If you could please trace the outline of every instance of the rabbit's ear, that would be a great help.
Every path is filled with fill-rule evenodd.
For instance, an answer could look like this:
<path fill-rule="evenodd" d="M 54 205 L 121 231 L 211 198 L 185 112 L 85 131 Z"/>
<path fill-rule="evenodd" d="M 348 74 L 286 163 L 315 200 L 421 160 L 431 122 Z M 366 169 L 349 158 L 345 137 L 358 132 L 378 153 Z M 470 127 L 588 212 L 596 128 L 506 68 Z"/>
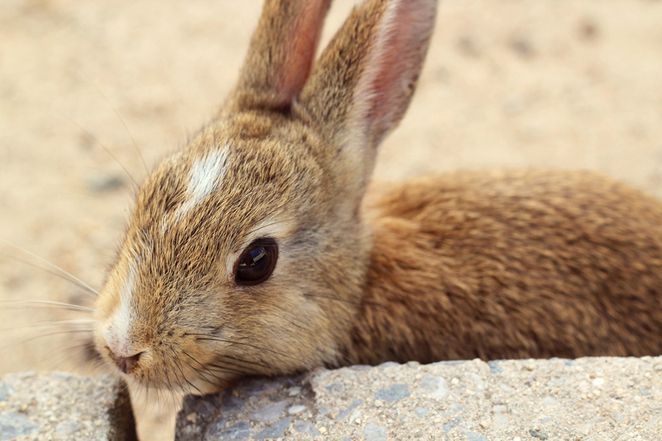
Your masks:
<path fill-rule="evenodd" d="M 371 164 L 377 146 L 383 139 L 401 120 L 410 102 L 427 51 L 435 20 L 437 0 L 368 0 L 354 10 L 323 53 L 299 99 L 302 115 L 308 115 L 311 121 L 321 124 L 323 132 L 342 147 L 363 149 L 364 159 Z"/>
<path fill-rule="evenodd" d="M 257 28 L 253 34 L 236 89 L 231 96 L 229 107 L 288 111 L 293 99 L 300 91 L 309 75 L 325 16 L 329 8 L 330 0 L 265 0 L 261 16 Z"/>

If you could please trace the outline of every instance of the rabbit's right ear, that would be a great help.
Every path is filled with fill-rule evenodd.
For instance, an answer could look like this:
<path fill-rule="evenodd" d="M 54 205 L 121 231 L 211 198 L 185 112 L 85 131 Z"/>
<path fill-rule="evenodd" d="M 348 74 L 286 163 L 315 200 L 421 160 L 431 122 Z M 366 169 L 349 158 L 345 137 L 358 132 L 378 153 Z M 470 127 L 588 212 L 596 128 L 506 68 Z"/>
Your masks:
<path fill-rule="evenodd" d="M 309 75 L 325 17 L 330 5 L 330 0 L 265 0 L 258 25 L 252 37 L 247 55 L 240 73 L 239 81 L 228 103 L 230 110 L 243 109 L 262 109 L 288 112 L 294 98 L 300 91 Z"/>
<path fill-rule="evenodd" d="M 402 118 L 409 104 L 426 55 L 435 20 L 437 0 L 367 0 L 355 9 L 322 54 L 298 100 L 296 108 L 300 116 L 319 128 L 326 139 L 330 140 L 334 151 L 344 156 L 345 163 L 359 163 L 356 172 L 366 177 L 372 168 L 377 147 L 388 133 Z M 354 180 L 360 180 L 354 172 Z"/>

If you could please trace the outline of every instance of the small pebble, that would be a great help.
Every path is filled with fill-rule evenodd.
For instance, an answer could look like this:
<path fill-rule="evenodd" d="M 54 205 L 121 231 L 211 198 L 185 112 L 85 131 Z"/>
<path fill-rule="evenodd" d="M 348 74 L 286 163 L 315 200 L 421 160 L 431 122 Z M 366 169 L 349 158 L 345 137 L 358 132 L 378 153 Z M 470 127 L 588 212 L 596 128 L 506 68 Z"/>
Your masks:
<path fill-rule="evenodd" d="M 504 413 L 508 412 L 508 406 L 503 404 L 496 404 L 498 405 L 494 405 L 492 408 L 493 413 Z"/>
<path fill-rule="evenodd" d="M 476 42 L 471 36 L 467 35 L 463 35 L 458 38 L 457 43 L 457 47 L 461 53 L 469 57 L 476 57 L 480 56 L 480 51 Z"/>
<path fill-rule="evenodd" d="M 390 386 L 386 388 L 379 389 L 375 394 L 376 398 L 388 402 L 393 403 L 405 398 L 410 395 L 409 386 L 403 383 L 399 383 Z"/>
<path fill-rule="evenodd" d="M 195 423 L 197 420 L 197 413 L 193 412 L 190 412 L 186 417 L 186 421 L 191 423 Z"/>
<path fill-rule="evenodd" d="M 284 412 L 286 407 L 289 403 L 286 401 L 281 401 L 277 402 L 268 404 L 257 410 L 252 414 L 252 419 L 263 422 L 272 422 L 277 420 L 281 417 Z"/>
<path fill-rule="evenodd" d="M 425 396 L 439 400 L 442 400 L 446 398 L 448 394 L 448 386 L 445 379 L 441 376 L 425 375 L 421 380 L 418 388 L 421 393 Z"/>
<path fill-rule="evenodd" d="M 117 175 L 96 175 L 88 178 L 87 183 L 88 190 L 94 193 L 103 193 L 117 190 L 125 186 L 126 182 L 121 176 Z"/>
<path fill-rule="evenodd" d="M 356 423 L 361 421 L 362 412 L 361 409 L 357 409 L 353 411 L 349 418 L 350 421 Z"/>
<path fill-rule="evenodd" d="M 522 360 L 522 366 L 524 370 L 530 371 L 534 371 L 536 368 L 536 363 L 532 360 Z"/>
<path fill-rule="evenodd" d="M 544 441 L 548 439 L 548 435 L 542 431 L 538 429 L 529 429 L 529 434 L 533 437 L 538 439 L 542 441 Z"/>
<path fill-rule="evenodd" d="M 401 364 L 392 361 L 388 361 L 379 365 L 379 367 L 384 368 L 393 368 L 401 366 L 399 365 Z"/>
<path fill-rule="evenodd" d="M 530 41 L 526 37 L 522 36 L 512 36 L 508 43 L 509 47 L 519 56 L 524 59 L 529 59 L 535 55 L 535 50 Z"/>
<path fill-rule="evenodd" d="M 365 441 L 386 441 L 388 438 L 386 428 L 371 422 L 365 425 L 364 432 L 364 437 Z"/>
<path fill-rule="evenodd" d="M 307 409 L 306 406 L 302 405 L 294 405 L 288 408 L 288 414 L 293 415 L 298 414 L 306 410 Z"/>
<path fill-rule="evenodd" d="M 598 24 L 592 19 L 587 17 L 583 19 L 580 23 L 578 27 L 578 31 L 580 38 L 586 41 L 593 41 L 597 39 L 600 35 L 600 30 Z"/>
<path fill-rule="evenodd" d="M 488 364 L 489 369 L 492 374 L 499 374 L 503 372 L 503 369 L 499 361 L 489 361 Z M 511 102 L 511 106 L 513 105 Z"/>

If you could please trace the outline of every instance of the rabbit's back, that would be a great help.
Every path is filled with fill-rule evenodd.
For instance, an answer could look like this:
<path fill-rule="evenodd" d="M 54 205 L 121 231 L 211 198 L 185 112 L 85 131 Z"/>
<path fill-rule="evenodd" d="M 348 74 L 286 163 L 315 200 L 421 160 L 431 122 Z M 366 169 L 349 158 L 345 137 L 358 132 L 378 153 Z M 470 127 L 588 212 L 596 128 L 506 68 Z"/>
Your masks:
<path fill-rule="evenodd" d="M 372 233 L 372 251 L 366 291 L 360 317 L 352 336 L 354 344 L 348 355 L 354 361 L 375 363 L 386 359 L 430 361 L 459 358 L 573 357 L 595 355 L 641 355 L 662 353 L 662 203 L 627 186 L 589 172 L 531 171 L 505 171 L 501 172 L 466 172 L 419 180 L 385 191 L 373 198 L 366 212 Z"/>

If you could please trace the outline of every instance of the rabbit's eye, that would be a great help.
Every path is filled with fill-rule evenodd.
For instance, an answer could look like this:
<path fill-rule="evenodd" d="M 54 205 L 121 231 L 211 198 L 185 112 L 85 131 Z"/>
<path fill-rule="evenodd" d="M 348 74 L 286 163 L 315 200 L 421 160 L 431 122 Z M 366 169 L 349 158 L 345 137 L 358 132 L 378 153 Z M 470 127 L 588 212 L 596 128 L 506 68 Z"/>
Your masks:
<path fill-rule="evenodd" d="M 237 262 L 235 272 L 235 282 L 239 285 L 257 285 L 267 280 L 274 270 L 278 256 L 278 247 L 276 241 L 271 238 L 262 238 L 254 241 L 244 250 Z"/>

